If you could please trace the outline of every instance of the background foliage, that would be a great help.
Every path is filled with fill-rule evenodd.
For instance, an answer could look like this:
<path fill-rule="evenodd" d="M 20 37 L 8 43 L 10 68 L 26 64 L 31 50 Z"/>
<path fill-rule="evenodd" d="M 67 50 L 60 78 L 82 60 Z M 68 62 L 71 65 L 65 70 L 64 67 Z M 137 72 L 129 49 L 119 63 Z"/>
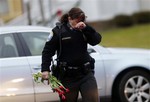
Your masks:
<path fill-rule="evenodd" d="M 105 46 L 116 47 L 126 47 L 141 48 L 145 48 L 150 49 L 150 24 L 143 24 L 141 25 L 135 25 L 130 27 L 116 28 L 105 31 L 100 32 L 100 33 L 103 37 L 101 44 L 101 45 Z"/>

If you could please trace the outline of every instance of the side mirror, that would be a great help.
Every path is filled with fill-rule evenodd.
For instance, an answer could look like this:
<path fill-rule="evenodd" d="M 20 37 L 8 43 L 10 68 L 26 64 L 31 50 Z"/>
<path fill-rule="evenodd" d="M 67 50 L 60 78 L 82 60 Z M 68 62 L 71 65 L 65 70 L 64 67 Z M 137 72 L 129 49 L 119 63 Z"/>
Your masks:
<path fill-rule="evenodd" d="M 94 49 L 90 48 L 87 50 L 89 54 L 96 52 Z"/>

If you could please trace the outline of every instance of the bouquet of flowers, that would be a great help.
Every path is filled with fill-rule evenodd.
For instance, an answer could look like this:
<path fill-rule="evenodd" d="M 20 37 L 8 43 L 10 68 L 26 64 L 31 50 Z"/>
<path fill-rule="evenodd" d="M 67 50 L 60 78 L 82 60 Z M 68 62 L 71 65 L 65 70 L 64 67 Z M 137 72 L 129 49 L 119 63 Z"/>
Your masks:
<path fill-rule="evenodd" d="M 50 74 L 49 75 L 49 76 L 48 80 L 49 84 L 53 91 L 58 93 L 62 100 L 65 100 L 66 99 L 65 94 L 65 93 L 69 92 L 69 89 L 65 88 L 59 80 L 57 80 L 57 78 Z M 44 80 L 42 78 L 42 73 L 40 72 L 36 73 L 34 73 L 33 76 L 35 82 L 37 83 L 41 83 L 42 82 L 43 84 Z"/>

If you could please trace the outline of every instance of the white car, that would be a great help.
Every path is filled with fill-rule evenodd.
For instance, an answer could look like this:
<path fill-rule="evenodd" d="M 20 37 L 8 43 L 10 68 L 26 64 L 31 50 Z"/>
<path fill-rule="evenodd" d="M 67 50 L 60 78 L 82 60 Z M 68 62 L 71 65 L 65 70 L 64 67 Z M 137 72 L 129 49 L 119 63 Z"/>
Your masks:
<path fill-rule="evenodd" d="M 51 28 L 42 27 L 24 26 L 19 26 L 17 27 L 1 27 L 0 30 L 0 102 L 51 102 L 60 100 L 56 92 L 54 94 L 49 85 L 39 84 L 35 83 L 32 76 L 32 73 L 36 73 L 41 70 L 41 53 L 47 38 L 51 31 Z M 88 50 L 91 56 L 95 58 L 96 62 L 95 65 L 95 75 L 97 80 L 100 98 L 101 102 L 105 102 L 111 99 L 115 102 L 150 102 L 150 50 L 146 49 L 142 49 L 120 48 L 108 48 L 97 45 L 98 46 L 89 46 Z"/>

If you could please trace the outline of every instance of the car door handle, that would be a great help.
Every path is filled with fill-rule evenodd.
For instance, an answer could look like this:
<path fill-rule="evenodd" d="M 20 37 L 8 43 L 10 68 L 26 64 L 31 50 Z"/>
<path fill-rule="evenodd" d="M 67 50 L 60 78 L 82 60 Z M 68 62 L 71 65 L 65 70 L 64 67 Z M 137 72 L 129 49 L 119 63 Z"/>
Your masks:
<path fill-rule="evenodd" d="M 38 66 L 36 66 L 32 68 L 35 70 L 38 70 L 42 68 Z"/>

